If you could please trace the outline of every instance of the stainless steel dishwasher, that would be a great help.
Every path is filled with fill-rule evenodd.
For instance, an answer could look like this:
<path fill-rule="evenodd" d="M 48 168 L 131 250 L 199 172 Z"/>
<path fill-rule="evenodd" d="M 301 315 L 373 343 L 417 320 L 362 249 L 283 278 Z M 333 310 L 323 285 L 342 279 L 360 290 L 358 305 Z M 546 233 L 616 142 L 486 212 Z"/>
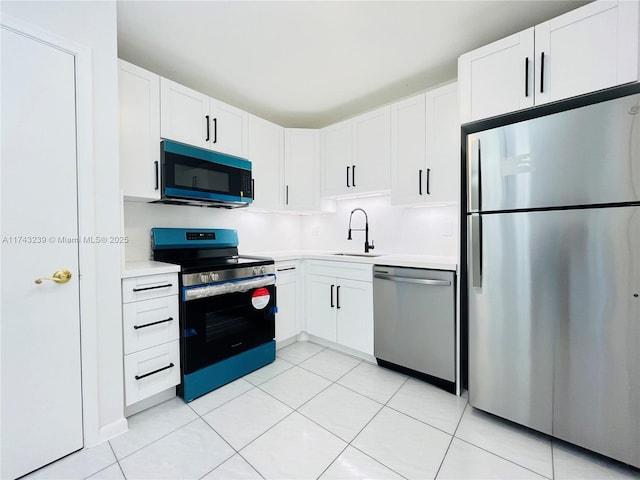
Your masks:
<path fill-rule="evenodd" d="M 455 272 L 434 270 L 374 265 L 373 273 L 374 321 L 374 353 L 379 365 L 397 370 L 420 377 L 451 392 L 455 390 Z"/>

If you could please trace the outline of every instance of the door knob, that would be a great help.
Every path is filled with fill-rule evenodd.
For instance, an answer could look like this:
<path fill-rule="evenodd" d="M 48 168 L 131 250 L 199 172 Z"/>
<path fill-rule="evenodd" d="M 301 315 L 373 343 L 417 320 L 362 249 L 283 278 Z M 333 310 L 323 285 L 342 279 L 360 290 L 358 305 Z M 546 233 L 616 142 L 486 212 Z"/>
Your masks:
<path fill-rule="evenodd" d="M 41 284 L 45 280 L 50 280 L 61 284 L 66 283 L 71 279 L 72 273 L 68 270 L 64 269 L 56 271 L 51 277 L 38 278 L 35 281 L 36 284 Z"/>

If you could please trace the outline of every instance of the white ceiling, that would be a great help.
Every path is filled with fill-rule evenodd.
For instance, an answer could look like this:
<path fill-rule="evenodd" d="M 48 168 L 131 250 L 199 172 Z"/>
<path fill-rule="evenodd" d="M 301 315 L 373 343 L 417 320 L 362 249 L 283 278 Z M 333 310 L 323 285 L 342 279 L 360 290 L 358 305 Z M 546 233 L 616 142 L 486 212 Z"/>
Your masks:
<path fill-rule="evenodd" d="M 455 78 L 459 55 L 588 3 L 584 1 L 455 1 L 139 1 L 118 1 L 118 53 L 121 58 L 286 127 L 319 128 Z"/>

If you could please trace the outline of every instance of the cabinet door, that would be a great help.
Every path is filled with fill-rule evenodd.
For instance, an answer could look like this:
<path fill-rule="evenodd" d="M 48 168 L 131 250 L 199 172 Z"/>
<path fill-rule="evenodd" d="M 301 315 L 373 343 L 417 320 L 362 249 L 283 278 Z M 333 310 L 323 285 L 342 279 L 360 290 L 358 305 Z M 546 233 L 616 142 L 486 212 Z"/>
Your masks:
<path fill-rule="evenodd" d="M 373 355 L 373 301 L 372 284 L 368 282 L 357 281 L 342 279 L 337 279 L 338 283 L 336 290 L 337 332 L 337 343 L 362 352 Z"/>
<path fill-rule="evenodd" d="M 248 154 L 248 113 L 237 108 L 214 99 L 210 99 L 209 107 L 210 117 L 210 149 L 242 158 L 247 158 Z"/>
<path fill-rule="evenodd" d="M 284 143 L 284 128 L 255 116 L 251 115 L 249 119 L 249 157 L 252 163 L 253 192 L 254 200 L 250 208 L 277 210 L 281 208 L 281 196 L 283 181 Z"/>
<path fill-rule="evenodd" d="M 352 158 L 352 122 L 349 120 L 326 128 L 321 131 L 322 151 L 323 164 L 322 169 L 323 174 L 322 185 L 323 196 L 334 196 L 348 193 L 351 188 L 351 170 L 353 165 Z"/>
<path fill-rule="evenodd" d="M 275 338 L 277 343 L 295 336 L 300 332 L 297 326 L 297 302 L 298 292 L 296 276 L 294 275 L 286 278 L 279 279 L 277 285 L 277 297 L 278 311 L 276 315 L 275 328 Z"/>
<path fill-rule="evenodd" d="M 638 80 L 638 1 L 597 1 L 565 14 L 535 27 L 535 49 L 536 53 L 535 78 L 535 103 L 541 104 L 591 92 Z"/>
<path fill-rule="evenodd" d="M 159 179 L 160 147 L 160 76 L 119 59 L 119 147 L 121 188 L 125 196 L 156 200 L 160 198 Z"/>
<path fill-rule="evenodd" d="M 386 106 L 359 116 L 353 119 L 354 139 L 354 153 L 352 177 L 352 185 L 357 192 L 372 192 L 390 189 L 390 137 L 391 133 L 390 112 L 390 106 Z"/>
<path fill-rule="evenodd" d="M 333 278 L 314 275 L 310 275 L 308 287 L 308 311 L 306 317 L 306 332 L 312 335 L 334 342 L 336 341 L 336 280 Z"/>
<path fill-rule="evenodd" d="M 460 118 L 462 123 L 469 122 L 502 114 L 533 106 L 534 100 L 533 85 L 534 63 L 534 27 L 510 36 L 459 57 L 458 72 L 460 95 Z"/>
<path fill-rule="evenodd" d="M 457 203 L 459 199 L 460 169 L 461 158 L 460 143 L 461 134 L 458 111 L 458 97 L 457 84 L 454 83 L 432 91 L 426 94 L 426 144 L 427 166 L 422 183 L 425 203 Z"/>
<path fill-rule="evenodd" d="M 391 105 L 391 204 L 414 204 L 423 202 L 426 194 L 426 155 L 425 94 L 421 94 Z"/>
<path fill-rule="evenodd" d="M 319 182 L 319 131 L 312 129 L 285 129 L 285 154 L 284 177 L 285 182 L 284 195 L 284 208 L 291 210 L 312 210 L 319 209 L 319 193 L 320 189 Z"/>
<path fill-rule="evenodd" d="M 165 78 L 161 78 L 161 137 L 203 148 L 208 148 L 212 133 L 210 123 L 208 129 L 209 109 L 209 97 Z"/>

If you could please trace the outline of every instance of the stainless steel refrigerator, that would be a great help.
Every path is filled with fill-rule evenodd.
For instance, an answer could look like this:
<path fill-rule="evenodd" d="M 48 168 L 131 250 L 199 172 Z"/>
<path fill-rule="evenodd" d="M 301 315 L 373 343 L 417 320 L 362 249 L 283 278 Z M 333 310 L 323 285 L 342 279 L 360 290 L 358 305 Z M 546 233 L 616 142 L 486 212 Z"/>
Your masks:
<path fill-rule="evenodd" d="M 469 399 L 472 406 L 640 468 L 640 94 L 634 94 L 466 135 L 467 188 L 466 261 L 467 282 Z"/>

